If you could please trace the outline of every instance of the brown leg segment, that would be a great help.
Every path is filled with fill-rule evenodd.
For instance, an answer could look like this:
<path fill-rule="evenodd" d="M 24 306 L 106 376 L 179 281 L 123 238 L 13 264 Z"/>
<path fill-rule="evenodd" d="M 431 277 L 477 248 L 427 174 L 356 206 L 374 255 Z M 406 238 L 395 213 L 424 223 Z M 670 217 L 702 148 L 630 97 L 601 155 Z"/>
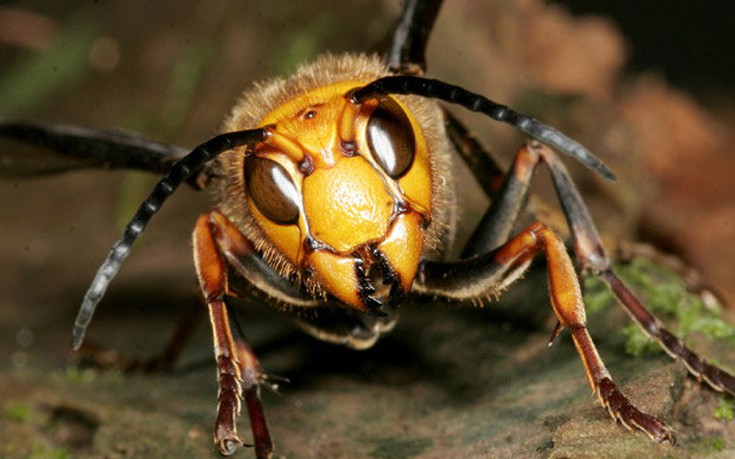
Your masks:
<path fill-rule="evenodd" d="M 540 161 L 546 164 L 550 172 L 574 242 L 576 257 L 583 270 L 591 272 L 606 282 L 610 289 L 629 314 L 649 337 L 657 341 L 667 353 L 684 364 L 691 374 L 699 380 L 703 380 L 714 389 L 735 395 L 735 377 L 711 364 L 685 345 L 681 340 L 664 328 L 662 323 L 646 308 L 614 272 L 611 267 L 611 261 L 606 253 L 595 225 L 580 195 L 563 164 L 554 152 L 539 142 L 531 142 L 521 149 L 515 159 L 513 166 L 487 214 L 465 248 L 465 253 L 471 255 L 487 252 L 512 228 L 506 224 L 494 227 L 492 222 L 499 221 L 504 222 L 515 221 L 518 211 L 523 207 L 519 204 L 525 198 L 535 165 Z"/>
<path fill-rule="evenodd" d="M 503 180 L 491 202 L 490 206 L 470 237 L 462 252 L 461 257 L 466 258 L 484 253 L 500 246 L 509 239 L 526 200 L 533 175 L 540 160 L 540 144 L 536 142 L 530 142 L 523 145 L 516 154 L 512 165 Z M 497 176 L 492 178 L 497 181 Z"/>
<path fill-rule="evenodd" d="M 259 384 L 263 377 L 258 360 L 244 341 L 240 338 L 233 335 L 224 298 L 228 291 L 227 266 L 221 252 L 221 244 L 216 240 L 227 235 L 219 230 L 212 213 L 201 216 L 197 221 L 193 235 L 195 264 L 203 296 L 207 305 L 213 333 L 214 351 L 217 364 L 219 386 L 217 416 L 214 432 L 214 441 L 222 454 L 231 455 L 243 442 L 238 438 L 236 423 L 241 407 L 241 398 L 244 392 L 245 399 L 254 439 L 257 458 L 267 458 L 272 456 L 273 446 L 258 393 Z"/>
<path fill-rule="evenodd" d="M 576 257 L 583 270 L 589 271 L 604 280 L 620 303 L 643 330 L 673 357 L 683 362 L 691 374 L 716 390 L 735 394 L 735 377 L 706 361 L 663 327 L 662 323 L 651 314 L 614 272 L 591 217 L 565 167 L 553 151 L 538 142 L 531 142 L 518 153 L 514 163 L 485 218 L 465 249 L 466 258 L 456 262 L 423 262 L 413 288 L 416 293 L 441 296 L 462 300 L 481 298 L 490 295 L 496 295 L 520 276 L 530 263 L 532 257 L 541 250 L 547 250 L 552 299 L 560 324 L 570 330 L 585 367 L 589 382 L 613 416 L 629 427 L 637 427 L 658 441 L 674 441 L 671 432 L 663 423 L 640 412 L 631 405 L 612 383 L 600 359 L 584 326 L 584 310 L 579 295 L 576 274 L 559 238 L 545 226 L 537 224 L 531 226 L 515 238 L 502 245 L 503 237 L 512 227 L 502 224 L 500 230 L 492 226 L 495 221 L 514 221 L 526 195 L 535 165 L 539 162 L 545 163 L 549 169 L 574 242 Z"/>
<path fill-rule="evenodd" d="M 543 149 L 542 154 L 543 159 L 549 167 L 575 241 L 575 251 L 582 267 L 600 277 L 607 285 L 633 319 L 648 336 L 658 342 L 669 355 L 683 363 L 690 373 L 700 381 L 704 380 L 713 389 L 735 395 L 735 376 L 713 365 L 701 357 L 665 328 L 659 319 L 652 314 L 615 273 L 610 266 L 611 262 L 604 250 L 600 237 L 589 214 L 562 163 L 549 149 Z"/>
<path fill-rule="evenodd" d="M 682 362 L 690 373 L 699 381 L 704 381 L 712 388 L 719 392 L 725 392 L 735 395 L 735 377 L 729 373 L 710 363 L 685 345 L 683 341 L 664 328 L 660 320 L 649 311 L 645 307 L 616 274 L 610 269 L 601 272 L 599 276 L 609 287 L 625 308 L 628 313 L 648 336 L 658 342 L 671 357 Z"/>
<path fill-rule="evenodd" d="M 526 264 L 532 257 L 544 250 L 547 256 L 547 266 L 551 301 L 560 325 L 555 331 L 555 335 L 563 326 L 569 330 L 584 366 L 589 385 L 598 394 L 601 404 L 608 409 L 612 416 L 630 429 L 636 428 L 644 432 L 654 440 L 659 442 L 668 441 L 674 444 L 674 437 L 669 427 L 661 421 L 637 409 L 617 388 L 596 349 L 593 341 L 587 330 L 584 305 L 576 273 L 562 240 L 546 226 L 536 222 L 495 252 L 495 259 L 502 265 L 509 267 Z"/>
<path fill-rule="evenodd" d="M 654 440 L 674 442 L 674 437 L 669 427 L 661 421 L 639 410 L 624 396 L 613 382 L 587 330 L 584 305 L 576 272 L 562 240 L 548 227 L 540 223 L 534 223 L 496 250 L 457 262 L 424 262 L 414 285 L 414 291 L 427 295 L 438 295 L 456 299 L 473 299 L 490 294 L 497 294 L 519 277 L 528 267 L 532 259 L 541 252 L 546 252 L 547 269 L 551 302 L 559 323 L 551 339 L 564 327 L 570 331 L 585 370 L 589 385 L 598 395 L 601 403 L 614 417 L 630 429 L 636 428 L 644 432 Z"/>

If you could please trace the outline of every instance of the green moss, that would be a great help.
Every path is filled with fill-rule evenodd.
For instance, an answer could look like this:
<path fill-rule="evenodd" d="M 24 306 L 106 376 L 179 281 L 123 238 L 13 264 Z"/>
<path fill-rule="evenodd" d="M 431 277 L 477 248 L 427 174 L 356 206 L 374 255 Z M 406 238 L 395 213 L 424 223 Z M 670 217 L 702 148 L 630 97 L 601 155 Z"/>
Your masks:
<path fill-rule="evenodd" d="M 24 423 L 29 421 L 31 416 L 31 409 L 28 405 L 18 402 L 9 402 L 4 405 L 2 410 L 3 416 L 11 420 Z"/>
<path fill-rule="evenodd" d="M 672 331 L 685 341 L 693 332 L 710 339 L 735 343 L 735 327 L 722 318 L 721 307 L 713 302 L 705 302 L 700 296 L 687 290 L 685 283 L 675 273 L 664 268 L 647 259 L 637 258 L 629 263 L 616 265 L 616 272 L 641 298 L 648 309 L 671 325 Z M 591 278 L 585 281 L 586 292 L 585 299 L 589 311 L 593 312 L 602 309 L 616 300 L 600 280 Z M 626 351 L 635 356 L 648 352 L 653 352 L 661 348 L 647 337 L 634 323 L 622 330 L 627 339 Z"/>
<path fill-rule="evenodd" d="M 629 324 L 628 326 L 624 327 L 622 333 L 626 338 L 625 349 L 628 354 L 635 356 L 640 356 L 647 353 L 663 352 L 663 350 L 657 342 L 651 339 L 641 331 L 637 324 Z"/>
<path fill-rule="evenodd" d="M 400 458 L 408 458 L 416 456 L 422 453 L 433 444 L 429 438 L 418 438 L 410 439 L 389 437 L 391 438 L 383 438 L 376 441 L 377 445 L 370 453 L 371 457 L 380 459 L 387 458 L 395 459 Z"/>
<path fill-rule="evenodd" d="M 723 451 L 725 447 L 725 443 L 723 439 L 721 438 L 712 438 L 710 443 L 710 447 L 716 452 L 721 452 Z"/>
<path fill-rule="evenodd" d="M 687 290 L 685 283 L 673 272 L 669 271 L 647 259 L 638 258 L 628 263 L 616 266 L 616 272 L 639 296 L 649 310 L 666 322 L 672 331 L 680 338 L 686 341 L 692 334 L 698 334 L 714 341 L 725 341 L 735 344 L 735 326 L 723 319 L 721 306 L 713 301 L 705 302 L 701 296 Z M 628 354 L 635 356 L 663 351 L 659 344 L 644 333 L 637 324 L 633 323 L 623 327 L 622 332 L 625 337 L 625 349 Z M 589 313 L 597 312 L 616 301 L 603 282 L 595 278 L 585 279 L 585 300 Z M 732 397 L 723 396 L 714 414 L 715 418 L 726 421 L 735 419 L 735 403 Z"/>
<path fill-rule="evenodd" d="M 584 279 L 584 292 L 585 308 L 588 313 L 593 314 L 602 310 L 614 301 L 612 295 L 603 281 L 593 276 L 589 276 Z"/>
<path fill-rule="evenodd" d="M 54 448 L 41 444 L 34 444 L 31 450 L 30 459 L 67 459 L 72 457 L 68 450 L 64 448 Z"/>
<path fill-rule="evenodd" d="M 720 399 L 719 404 L 714 413 L 715 418 L 720 420 L 727 421 L 731 421 L 735 416 L 735 400 L 730 396 L 724 396 Z"/>
<path fill-rule="evenodd" d="M 123 374 L 121 372 L 113 370 L 100 371 L 92 368 L 82 368 L 71 366 L 66 369 L 62 376 L 54 375 L 63 379 L 67 382 L 76 385 L 82 385 L 103 384 L 107 386 L 115 386 L 121 384 L 124 378 Z"/>
<path fill-rule="evenodd" d="M 99 373 L 93 369 L 82 369 L 78 367 L 72 367 L 67 367 L 65 374 L 66 380 L 72 384 L 85 385 L 92 384 L 96 380 Z"/>

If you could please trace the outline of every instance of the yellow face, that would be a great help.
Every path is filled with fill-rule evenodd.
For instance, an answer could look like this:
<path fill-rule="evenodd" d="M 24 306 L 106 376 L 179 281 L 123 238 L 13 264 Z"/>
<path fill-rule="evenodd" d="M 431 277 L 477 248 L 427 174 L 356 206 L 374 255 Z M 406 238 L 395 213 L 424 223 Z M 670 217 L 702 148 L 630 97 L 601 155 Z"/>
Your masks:
<path fill-rule="evenodd" d="M 426 140 L 414 117 L 398 99 L 389 97 L 357 105 L 347 96 L 351 90 L 363 86 L 364 82 L 348 81 L 317 88 L 278 106 L 264 117 L 260 126 L 271 126 L 272 134 L 269 140 L 246 157 L 243 165 L 248 204 L 258 226 L 277 249 L 300 270 L 311 272 L 322 288 L 346 304 L 361 310 L 366 310 L 366 297 L 373 292 L 365 286 L 371 269 L 376 267 L 403 293 L 410 289 L 424 245 L 424 229 L 429 222 L 432 203 L 432 180 Z"/>

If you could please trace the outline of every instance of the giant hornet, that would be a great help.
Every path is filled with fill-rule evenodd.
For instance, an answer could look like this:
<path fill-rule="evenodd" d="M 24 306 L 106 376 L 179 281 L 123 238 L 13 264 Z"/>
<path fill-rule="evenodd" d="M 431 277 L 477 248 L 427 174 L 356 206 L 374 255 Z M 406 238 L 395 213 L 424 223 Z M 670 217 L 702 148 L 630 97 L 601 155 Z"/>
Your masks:
<path fill-rule="evenodd" d="M 416 298 L 443 298 L 456 301 L 475 301 L 497 296 L 527 270 L 537 255 L 545 254 L 551 302 L 557 321 L 551 340 L 564 328 L 571 334 L 590 386 L 613 418 L 659 442 L 675 442 L 672 429 L 663 421 L 638 409 L 619 389 L 599 355 L 586 327 L 585 308 L 576 270 L 562 238 L 540 220 L 515 233 L 514 228 L 526 200 L 536 165 L 548 167 L 568 225 L 578 266 L 603 280 L 635 322 L 693 375 L 716 390 L 735 394 L 735 377 L 704 360 L 664 327 L 615 273 L 588 210 L 555 150 L 575 159 L 610 181 L 616 176 L 586 148 L 554 128 L 485 97 L 449 83 L 424 77 L 424 52 L 442 0 L 407 0 L 387 51 L 382 56 L 361 54 L 324 55 L 300 66 L 291 77 L 271 81 L 244 92 L 223 125 L 222 133 L 187 151 L 130 134 L 102 132 L 84 128 L 7 122 L 0 125 L 0 135 L 49 147 L 66 156 L 99 165 L 147 170 L 164 175 L 136 212 L 102 264 L 85 295 L 73 329 L 73 349 L 80 349 L 94 312 L 136 239 L 169 196 L 183 183 L 214 189 L 215 207 L 197 219 L 193 234 L 194 263 L 212 329 L 219 388 L 214 441 L 221 454 L 230 455 L 243 445 L 236 428 L 242 401 L 249 416 L 256 457 L 271 457 L 275 450 L 258 392 L 267 379 L 255 354 L 232 324 L 227 297 L 261 292 L 273 307 L 291 313 L 305 331 L 319 339 L 357 349 L 367 349 L 396 324 L 398 305 Z M 456 156 L 473 165 L 473 172 L 492 202 L 456 260 L 445 259 L 457 226 L 455 185 L 449 166 Z M 531 138 L 517 152 L 510 169 L 504 174 L 458 120 L 440 102 L 454 104 L 511 126 Z"/>

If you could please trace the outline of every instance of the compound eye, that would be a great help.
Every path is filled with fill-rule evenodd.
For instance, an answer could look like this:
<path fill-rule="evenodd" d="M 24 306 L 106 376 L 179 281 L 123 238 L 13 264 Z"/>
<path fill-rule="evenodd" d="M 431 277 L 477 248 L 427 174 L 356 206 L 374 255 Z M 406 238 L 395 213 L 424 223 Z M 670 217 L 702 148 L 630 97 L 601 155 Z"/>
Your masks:
<path fill-rule="evenodd" d="M 372 113 L 367 125 L 367 137 L 368 145 L 376 161 L 391 178 L 398 179 L 406 173 L 412 164 L 415 154 L 415 139 L 412 126 L 404 110 L 393 99 L 387 98 L 379 102 L 379 103 Z"/>
<path fill-rule="evenodd" d="M 244 170 L 247 190 L 258 210 L 270 220 L 278 224 L 295 224 L 298 220 L 300 195 L 295 185 L 284 167 L 272 160 L 251 155 L 245 158 L 244 165 Z"/>

